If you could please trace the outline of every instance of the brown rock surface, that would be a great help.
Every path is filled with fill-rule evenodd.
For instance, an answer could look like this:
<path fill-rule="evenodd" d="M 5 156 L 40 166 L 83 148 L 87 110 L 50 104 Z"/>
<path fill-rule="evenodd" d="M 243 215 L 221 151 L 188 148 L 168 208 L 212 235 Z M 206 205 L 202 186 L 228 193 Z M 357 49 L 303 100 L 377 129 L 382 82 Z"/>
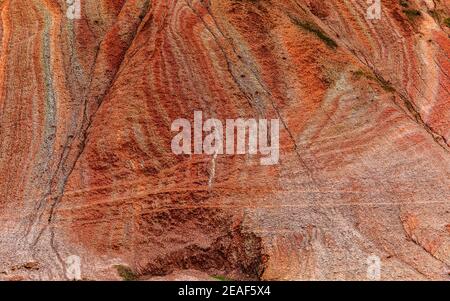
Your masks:
<path fill-rule="evenodd" d="M 220 275 L 235 279 L 366 279 L 368 255 L 377 255 L 382 259 L 381 279 L 449 279 L 450 261 L 450 94 L 450 30 L 443 21 L 450 16 L 450 1 L 409 1 L 407 10 L 396 1 L 382 1 L 381 20 L 366 19 L 367 1 L 317 0 L 81 0 L 81 20 L 71 20 L 66 17 L 67 3 L 62 0 L 1 0 L 0 101 L 0 279 L 66 279 L 66 257 L 80 255 L 83 279 L 118 279 L 114 265 L 128 265 L 141 279 L 176 279 Z M 201 110 L 206 118 L 280 118 L 280 165 L 262 166 L 256 156 L 176 156 L 170 150 L 172 120 L 192 117 L 195 110 Z"/>

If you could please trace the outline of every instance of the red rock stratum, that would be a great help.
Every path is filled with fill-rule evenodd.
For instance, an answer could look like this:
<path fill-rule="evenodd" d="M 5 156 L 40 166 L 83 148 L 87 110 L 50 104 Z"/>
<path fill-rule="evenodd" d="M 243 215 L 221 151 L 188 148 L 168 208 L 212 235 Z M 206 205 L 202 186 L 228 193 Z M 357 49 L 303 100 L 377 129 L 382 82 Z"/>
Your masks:
<path fill-rule="evenodd" d="M 449 279 L 450 265 L 450 59 L 450 2 L 446 0 L 382 1 L 381 20 L 368 20 L 366 0 L 81 0 L 81 19 L 66 18 L 67 4 L 65 0 L 1 0 L 0 108 L 0 277 L 4 279 L 66 279 L 66 257 L 79 255 L 83 279 L 120 279 L 116 266 L 127 266 L 141 279 L 201 279 L 216 275 L 237 279 L 367 279 L 367 256 L 378 255 L 382 261 L 381 279 Z M 205 118 L 280 118 L 280 165 L 262 166 L 256 156 L 175 156 L 171 150 L 171 122 L 178 118 L 193 119 L 193 111 L 203 111 Z"/>

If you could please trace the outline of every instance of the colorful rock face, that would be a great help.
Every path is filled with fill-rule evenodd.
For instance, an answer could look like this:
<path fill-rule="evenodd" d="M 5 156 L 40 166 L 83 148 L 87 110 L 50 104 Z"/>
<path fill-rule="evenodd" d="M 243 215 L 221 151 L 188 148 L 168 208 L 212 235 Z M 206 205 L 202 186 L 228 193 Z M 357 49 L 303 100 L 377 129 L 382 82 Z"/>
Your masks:
<path fill-rule="evenodd" d="M 450 78 L 450 1 L 381 1 L 381 15 L 371 15 L 366 1 L 276 0 L 79 0 L 68 4 L 63 0 L 0 0 L 1 17 L 0 94 L 0 278 L 5 279 L 67 279 L 73 277 L 73 264 L 78 262 L 82 279 L 119 279 L 131 274 L 142 279 L 204 279 L 216 274 L 235 279 L 368 279 L 372 258 L 379 258 L 381 279 L 449 279 L 450 265 Z M 280 120 L 280 164 L 263 166 L 256 155 L 175 155 L 171 150 L 171 121 L 182 117 L 191 120 L 195 111 L 201 111 L 207 119 L 263 118 Z"/>

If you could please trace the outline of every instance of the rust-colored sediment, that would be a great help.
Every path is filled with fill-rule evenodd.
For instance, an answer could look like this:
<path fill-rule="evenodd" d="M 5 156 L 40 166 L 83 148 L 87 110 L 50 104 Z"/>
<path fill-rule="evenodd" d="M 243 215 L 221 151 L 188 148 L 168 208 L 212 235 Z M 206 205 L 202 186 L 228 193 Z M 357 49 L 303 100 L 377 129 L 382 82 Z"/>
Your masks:
<path fill-rule="evenodd" d="M 236 279 L 367 279 L 367 256 L 376 255 L 382 259 L 382 279 L 449 279 L 450 259 L 450 163 L 449 150 L 450 128 L 450 30 L 443 21 L 450 16 L 449 1 L 407 1 L 410 9 L 420 10 L 420 16 L 407 16 L 398 1 L 382 1 L 382 20 L 366 19 L 366 1 L 276 0 L 230 1 L 168 0 L 82 0 L 82 19 L 70 20 L 65 17 L 66 0 L 2 0 L 1 5 L 0 104 L 0 277 L 7 279 L 65 279 L 65 259 L 71 255 L 80 255 L 84 279 L 118 279 L 116 265 L 128 266 L 143 279 L 206 279 L 212 275 Z M 280 165 L 260 166 L 258 158 L 246 156 L 218 156 L 212 180 L 212 156 L 175 156 L 170 150 L 172 120 L 179 118 L 192 119 L 194 110 L 202 110 L 205 118 L 281 118 Z M 312 27 L 322 32 L 326 39 L 307 29 Z"/>

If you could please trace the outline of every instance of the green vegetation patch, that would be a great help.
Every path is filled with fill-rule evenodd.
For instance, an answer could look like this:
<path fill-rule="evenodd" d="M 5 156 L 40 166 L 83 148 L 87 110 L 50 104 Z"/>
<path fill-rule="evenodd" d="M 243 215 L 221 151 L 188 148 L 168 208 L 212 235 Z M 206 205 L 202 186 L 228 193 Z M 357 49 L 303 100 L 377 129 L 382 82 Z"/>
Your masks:
<path fill-rule="evenodd" d="M 213 278 L 220 281 L 233 281 L 232 279 L 225 277 L 227 276 L 219 275 L 215 275 L 211 277 Z"/>
<path fill-rule="evenodd" d="M 399 3 L 401 6 L 406 8 L 410 6 L 409 5 L 408 1 L 404 0 L 400 0 Z"/>
<path fill-rule="evenodd" d="M 443 22 L 446 26 L 450 28 L 450 18 L 446 18 Z"/>
<path fill-rule="evenodd" d="M 138 279 L 138 277 L 133 271 L 130 267 L 122 265 L 117 265 L 113 266 L 115 267 L 120 277 L 125 281 L 134 281 Z"/>
<path fill-rule="evenodd" d="M 367 78 L 368 79 L 372 81 L 376 81 L 386 92 L 395 92 L 395 89 L 389 81 L 375 74 L 372 74 L 360 69 L 357 70 L 353 71 L 352 72 L 352 73 L 355 79 Z"/>
<path fill-rule="evenodd" d="M 296 25 L 302 29 L 307 31 L 315 35 L 320 39 L 329 47 L 333 49 L 335 49 L 338 47 L 337 43 L 318 27 L 314 24 L 307 21 L 303 22 L 295 18 L 291 17 L 292 22 Z"/>
<path fill-rule="evenodd" d="M 410 20 L 414 20 L 416 18 L 421 16 L 421 12 L 417 10 L 413 9 L 404 9 L 403 12 Z"/>

